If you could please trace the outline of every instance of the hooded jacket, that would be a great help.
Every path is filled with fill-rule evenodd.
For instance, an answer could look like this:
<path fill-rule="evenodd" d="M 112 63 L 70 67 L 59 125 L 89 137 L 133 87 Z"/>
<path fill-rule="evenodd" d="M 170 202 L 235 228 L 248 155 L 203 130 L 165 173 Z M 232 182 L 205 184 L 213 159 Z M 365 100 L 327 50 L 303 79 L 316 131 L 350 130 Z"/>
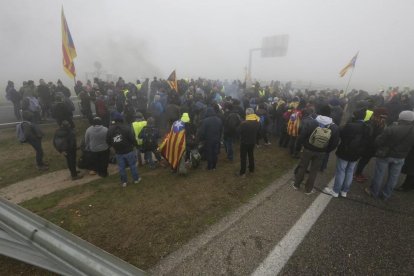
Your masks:
<path fill-rule="evenodd" d="M 106 141 L 106 137 L 108 130 L 107 128 L 101 125 L 97 125 L 95 126 L 91 126 L 86 130 L 85 135 L 85 141 L 86 149 L 92 152 L 98 152 L 107 150 L 109 146 L 108 145 Z"/>
<path fill-rule="evenodd" d="M 334 150 L 337 146 L 339 142 L 339 129 L 337 125 L 333 123 L 332 118 L 326 116 L 318 115 L 315 120 L 309 122 L 308 124 L 304 125 L 298 137 L 298 143 L 302 144 L 306 149 L 317 152 L 330 152 Z M 309 139 L 313 132 L 318 126 L 330 127 L 328 128 L 331 129 L 331 137 L 327 147 L 322 149 L 315 147 L 309 143 Z"/>
<path fill-rule="evenodd" d="M 257 134 L 259 130 L 259 117 L 255 114 L 250 114 L 246 116 L 246 120 L 241 123 L 240 128 L 240 140 L 241 144 L 247 144 L 251 145 L 252 144 L 256 144 Z"/>
<path fill-rule="evenodd" d="M 206 116 L 202 121 L 201 125 L 198 131 L 198 136 L 200 141 L 217 142 L 219 142 L 221 138 L 222 132 L 222 122 L 218 116 L 217 116 L 212 108 L 208 108 L 206 111 Z"/>
<path fill-rule="evenodd" d="M 397 123 L 385 128 L 383 132 L 376 138 L 375 143 L 377 148 L 384 147 L 389 147 L 389 152 L 388 157 L 403 159 L 407 156 L 414 144 L 414 125 L 411 123 L 403 121 Z"/>

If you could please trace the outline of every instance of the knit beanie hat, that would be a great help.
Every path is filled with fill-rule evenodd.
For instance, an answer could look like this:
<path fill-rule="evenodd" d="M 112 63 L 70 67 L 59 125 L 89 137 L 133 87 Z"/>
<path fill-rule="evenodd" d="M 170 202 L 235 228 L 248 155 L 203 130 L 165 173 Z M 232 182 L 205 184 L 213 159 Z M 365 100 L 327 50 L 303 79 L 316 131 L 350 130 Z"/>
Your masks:
<path fill-rule="evenodd" d="M 399 115 L 399 120 L 404 121 L 413 122 L 414 120 L 414 113 L 413 111 L 405 110 L 406 111 L 402 111 Z"/>

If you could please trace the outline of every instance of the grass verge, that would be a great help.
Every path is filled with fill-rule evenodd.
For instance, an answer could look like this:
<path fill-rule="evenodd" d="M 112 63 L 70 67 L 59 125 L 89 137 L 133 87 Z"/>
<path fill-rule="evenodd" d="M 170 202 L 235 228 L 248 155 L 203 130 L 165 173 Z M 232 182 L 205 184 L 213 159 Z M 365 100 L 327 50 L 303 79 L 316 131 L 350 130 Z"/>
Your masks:
<path fill-rule="evenodd" d="M 247 201 L 291 168 L 295 162 L 287 152 L 275 146 L 261 148 L 255 151 L 256 163 L 256 172 L 243 179 L 236 175 L 239 169 L 239 162 L 227 162 L 221 152 L 217 171 L 207 171 L 203 169 L 191 170 L 187 176 L 180 176 L 173 174 L 167 169 L 150 170 L 145 168 L 139 170 L 143 179 L 140 184 L 121 188 L 119 184 L 118 174 L 83 185 L 60 191 L 22 203 L 21 205 L 78 236 L 144 270 L 153 266 L 160 260 L 183 245 L 191 239 L 204 231 L 210 226 Z M 4 258 L 0 258 L 0 274 L 43 275 L 41 270 Z"/>
<path fill-rule="evenodd" d="M 45 132 L 45 136 L 42 141 L 42 145 L 44 153 L 44 161 L 49 162 L 49 171 L 38 171 L 35 162 L 35 150 L 27 143 L 20 144 L 16 137 L 16 132 L 15 128 L 4 129 L 0 130 L 0 150 L 1 154 L 0 161 L 0 188 L 7 186 L 16 182 L 31 178 L 50 172 L 67 168 L 65 158 L 58 153 L 54 148 L 52 144 L 52 140 L 54 132 L 57 128 L 57 125 L 41 125 L 41 129 Z M 75 120 L 78 142 L 81 138 L 89 124 L 86 120 Z"/>

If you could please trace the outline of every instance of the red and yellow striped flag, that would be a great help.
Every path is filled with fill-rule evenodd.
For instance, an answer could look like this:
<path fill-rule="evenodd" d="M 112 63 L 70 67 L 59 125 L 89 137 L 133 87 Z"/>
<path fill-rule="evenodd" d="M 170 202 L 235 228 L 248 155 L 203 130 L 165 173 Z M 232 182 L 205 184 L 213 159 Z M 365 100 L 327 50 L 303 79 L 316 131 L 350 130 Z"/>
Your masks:
<path fill-rule="evenodd" d="M 175 169 L 178 167 L 180 160 L 184 153 L 186 144 L 185 133 L 185 123 L 180 120 L 174 122 L 169 133 L 159 147 L 159 150 L 164 158 L 168 161 L 172 168 Z"/>
<path fill-rule="evenodd" d="M 63 64 L 63 66 L 64 70 L 69 77 L 74 78 L 76 77 L 75 67 L 73 59 L 76 58 L 77 55 L 75 47 L 68 27 L 64 13 L 63 7 L 62 6 L 61 17 L 62 39 Z"/>
<path fill-rule="evenodd" d="M 176 76 L 176 71 L 174 70 L 170 75 L 167 80 L 168 84 L 170 85 L 171 89 L 177 92 L 178 92 L 178 86 Z"/>
<path fill-rule="evenodd" d="M 345 67 L 341 70 L 339 74 L 340 74 L 340 77 L 343 77 L 347 72 L 350 68 L 354 68 L 355 66 L 355 65 L 359 52 L 358 52 Z"/>

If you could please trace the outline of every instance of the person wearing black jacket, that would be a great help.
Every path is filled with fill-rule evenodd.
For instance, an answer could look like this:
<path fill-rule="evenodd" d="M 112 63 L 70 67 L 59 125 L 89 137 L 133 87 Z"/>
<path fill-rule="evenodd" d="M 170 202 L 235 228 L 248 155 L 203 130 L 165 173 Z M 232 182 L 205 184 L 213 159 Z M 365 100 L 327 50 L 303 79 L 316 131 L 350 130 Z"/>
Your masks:
<path fill-rule="evenodd" d="M 313 193 L 313 189 L 317 174 L 320 169 L 325 154 L 334 150 L 337 146 L 339 142 L 339 130 L 338 126 L 334 124 L 332 118 L 330 118 L 330 107 L 327 105 L 322 105 L 319 110 L 319 115 L 311 122 L 302 128 L 297 140 L 299 144 L 303 145 L 303 150 L 298 167 L 295 174 L 295 178 L 293 186 L 295 190 L 299 189 L 300 185 L 304 178 L 306 171 L 310 164 L 309 175 L 305 185 L 305 194 L 309 195 Z M 319 148 L 310 142 L 310 138 L 317 127 L 326 128 L 330 129 L 331 134 L 326 146 Z"/>
<path fill-rule="evenodd" d="M 15 116 L 17 120 L 20 120 L 21 119 L 21 115 L 20 113 L 22 96 L 21 95 L 14 87 L 14 83 L 12 81 L 8 81 L 8 83 L 6 89 L 6 98 L 12 102 L 13 103 L 14 111 Z"/>
<path fill-rule="evenodd" d="M 48 166 L 43 160 L 43 155 L 44 155 L 42 147 L 42 138 L 44 135 L 38 125 L 34 123 L 32 119 L 33 117 L 31 112 L 27 111 L 23 111 L 22 116 L 23 120 L 22 125 L 23 132 L 25 136 L 26 141 L 25 142 L 31 145 L 34 149 L 36 153 L 36 163 L 38 170 L 48 170 Z"/>
<path fill-rule="evenodd" d="M 396 185 L 404 163 L 404 160 L 414 145 L 414 112 L 406 110 L 401 112 L 399 115 L 397 123 L 385 128 L 381 135 L 376 138 L 375 143 L 377 147 L 376 156 L 376 161 L 374 173 L 370 187 L 366 187 L 365 191 L 367 194 L 376 198 L 380 196 L 385 200 L 391 196 L 393 190 Z M 389 174 L 383 187 L 382 183 L 387 173 Z"/>
<path fill-rule="evenodd" d="M 66 147 L 61 153 L 65 156 L 67 163 L 68 168 L 70 172 L 72 180 L 77 180 L 82 178 L 84 176 L 78 174 L 76 166 L 76 154 L 77 148 L 76 135 L 69 122 L 67 121 L 63 121 L 58 129 L 56 130 L 53 141 L 55 147 L 59 152 L 59 148 L 56 144 L 58 140 L 62 139 L 64 142 Z"/>
<path fill-rule="evenodd" d="M 257 134 L 259 130 L 259 118 L 254 114 L 254 110 L 251 108 L 246 108 L 246 120 L 240 124 L 240 164 L 241 162 L 240 171 L 240 176 L 245 178 L 247 157 L 248 157 L 249 161 L 249 170 L 252 174 L 255 170 L 254 155 L 254 150 L 257 140 Z"/>
<path fill-rule="evenodd" d="M 133 149 L 138 146 L 132 128 L 128 126 L 123 124 L 123 120 L 122 115 L 118 113 L 113 113 L 113 119 L 114 124 L 109 127 L 106 138 L 106 141 L 109 146 L 114 148 L 116 156 L 122 187 L 127 187 L 127 181 L 126 166 L 128 165 L 130 168 L 133 180 L 136 185 L 141 181 L 136 164 L 137 162 L 137 157 Z"/>
<path fill-rule="evenodd" d="M 216 167 L 220 146 L 220 141 L 222 134 L 222 122 L 220 118 L 214 112 L 213 108 L 209 107 L 206 111 L 206 117 L 202 120 L 200 128 L 198 132 L 199 141 L 204 141 L 205 145 L 206 156 L 208 165 L 206 170 L 212 170 L 216 169 Z"/>
<path fill-rule="evenodd" d="M 404 164 L 404 165 L 401 172 L 406 175 L 406 177 L 402 185 L 394 190 L 395 190 L 403 192 L 407 192 L 413 190 L 414 190 L 414 145 L 405 159 Z"/>
<path fill-rule="evenodd" d="M 334 185 L 332 189 L 328 186 L 323 191 L 337 198 L 340 193 L 341 197 L 346 197 L 352 183 L 354 170 L 357 164 L 357 163 L 369 141 L 370 131 L 370 127 L 363 121 L 366 113 L 366 108 L 364 108 L 355 111 L 353 115 L 353 119 L 340 129 L 340 135 L 341 141 L 336 152 L 337 158 L 335 177 Z"/>
<path fill-rule="evenodd" d="M 236 140 L 238 135 L 238 129 L 241 122 L 241 118 L 236 109 L 234 109 L 232 104 L 228 103 L 226 107 L 225 106 L 223 133 L 223 141 L 225 149 L 227 154 L 227 158 L 229 161 L 233 161 L 233 144 Z"/>

